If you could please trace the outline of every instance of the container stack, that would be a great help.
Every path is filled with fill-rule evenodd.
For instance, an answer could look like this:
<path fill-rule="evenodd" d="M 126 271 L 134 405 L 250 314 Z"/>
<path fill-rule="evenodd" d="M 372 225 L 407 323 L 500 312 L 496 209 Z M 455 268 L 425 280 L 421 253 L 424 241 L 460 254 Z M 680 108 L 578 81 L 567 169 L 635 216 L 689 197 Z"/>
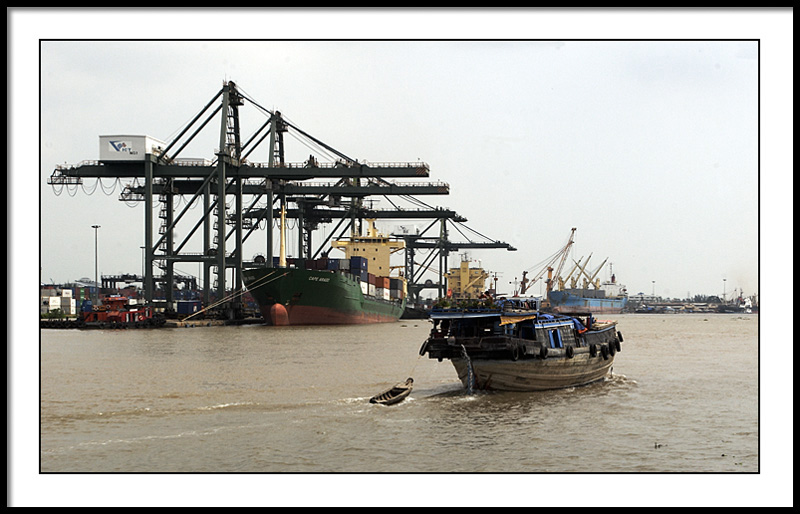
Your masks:
<path fill-rule="evenodd" d="M 65 316 L 75 316 L 77 313 L 76 304 L 76 300 L 73 296 L 73 291 L 70 289 L 64 289 L 59 292 L 55 289 L 41 289 L 40 314 L 53 312 L 59 309 Z"/>
<path fill-rule="evenodd" d="M 356 277 L 363 282 L 368 280 L 368 260 L 364 257 L 358 256 L 354 256 L 350 258 L 349 263 L 350 273 Z"/>
<path fill-rule="evenodd" d="M 390 278 L 390 298 L 393 300 L 402 300 L 405 294 L 404 285 L 402 280 L 398 278 Z"/>

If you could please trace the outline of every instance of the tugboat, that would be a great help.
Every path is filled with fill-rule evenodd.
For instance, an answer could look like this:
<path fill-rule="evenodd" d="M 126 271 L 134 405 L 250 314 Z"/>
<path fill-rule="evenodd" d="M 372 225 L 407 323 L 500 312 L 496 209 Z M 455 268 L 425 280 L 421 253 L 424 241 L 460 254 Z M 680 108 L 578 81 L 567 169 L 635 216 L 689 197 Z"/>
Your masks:
<path fill-rule="evenodd" d="M 429 336 L 420 349 L 420 355 L 427 354 L 430 359 L 450 359 L 464 387 L 469 390 L 538 391 L 579 386 L 602 380 L 609 374 L 616 353 L 621 350 L 622 334 L 617 330 L 615 321 L 597 321 L 591 313 L 566 315 L 542 312 L 528 303 L 513 299 L 501 300 L 489 307 L 434 309 L 429 316 L 434 325 Z"/>
<path fill-rule="evenodd" d="M 158 328 L 164 326 L 166 320 L 162 314 L 156 313 L 152 307 L 146 306 L 134 308 L 128 305 L 128 298 L 120 295 L 110 295 L 102 298 L 101 305 L 93 306 L 91 300 L 84 300 L 79 316 L 75 319 L 69 320 L 40 320 L 40 328 L 90 328 L 113 329 L 142 328 Z"/>

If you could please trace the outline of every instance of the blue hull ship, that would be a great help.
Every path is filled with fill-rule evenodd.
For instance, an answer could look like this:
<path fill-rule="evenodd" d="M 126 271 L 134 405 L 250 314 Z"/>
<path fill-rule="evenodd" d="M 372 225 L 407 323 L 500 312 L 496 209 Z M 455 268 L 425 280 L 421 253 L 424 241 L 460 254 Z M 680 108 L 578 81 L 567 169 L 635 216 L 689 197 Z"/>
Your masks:
<path fill-rule="evenodd" d="M 548 293 L 549 307 L 549 311 L 560 313 L 583 312 L 593 313 L 612 314 L 622 313 L 627 305 L 628 296 L 614 297 L 605 297 L 603 290 L 575 289 L 569 289 L 561 291 L 551 291 Z"/>

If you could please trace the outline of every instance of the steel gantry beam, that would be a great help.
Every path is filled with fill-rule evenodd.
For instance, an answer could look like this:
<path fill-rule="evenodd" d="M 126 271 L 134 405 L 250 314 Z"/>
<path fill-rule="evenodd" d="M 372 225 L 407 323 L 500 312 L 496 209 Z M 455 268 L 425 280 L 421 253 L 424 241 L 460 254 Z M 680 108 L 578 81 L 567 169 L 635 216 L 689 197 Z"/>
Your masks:
<path fill-rule="evenodd" d="M 425 183 L 418 184 L 412 183 L 391 184 L 373 183 L 362 185 L 314 183 L 293 183 L 273 184 L 261 182 L 247 182 L 242 184 L 242 194 L 249 195 L 262 195 L 268 193 L 292 196 L 312 196 L 319 195 L 335 197 L 355 197 L 362 198 L 368 196 L 391 195 L 444 195 L 449 193 L 449 185 L 443 182 Z M 202 186 L 203 182 L 199 180 L 172 180 L 172 194 L 183 195 L 189 195 L 194 193 Z M 145 194 L 145 186 L 136 186 L 127 188 L 128 200 L 143 198 Z M 237 178 L 233 174 L 228 178 Z"/>
<path fill-rule="evenodd" d="M 468 221 L 464 217 L 452 210 L 440 207 L 424 209 L 374 209 L 362 207 L 355 202 L 349 206 L 338 208 L 319 206 L 324 200 L 317 199 L 295 199 L 298 208 L 288 209 L 285 214 L 287 219 L 302 220 L 303 226 L 298 228 L 305 236 L 303 247 L 305 251 L 301 257 L 307 259 L 312 259 L 323 252 L 323 248 L 337 232 L 344 233 L 351 228 L 352 222 L 367 219 L 384 220 L 388 219 L 403 220 L 414 220 L 447 219 L 459 222 Z M 319 246 L 316 251 L 312 251 L 311 238 L 311 233 L 320 223 L 331 223 L 335 220 L 341 221 Z M 267 208 L 249 209 L 244 218 L 254 219 L 258 222 L 266 218 Z M 280 216 L 279 209 L 273 208 L 272 216 Z M 341 220 L 350 221 L 347 225 L 342 226 Z"/>

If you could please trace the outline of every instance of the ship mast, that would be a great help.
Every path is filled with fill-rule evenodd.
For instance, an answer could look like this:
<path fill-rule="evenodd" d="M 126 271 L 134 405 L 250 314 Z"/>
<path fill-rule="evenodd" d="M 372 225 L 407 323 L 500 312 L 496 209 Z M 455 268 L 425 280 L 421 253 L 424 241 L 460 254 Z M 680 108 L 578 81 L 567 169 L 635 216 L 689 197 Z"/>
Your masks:
<path fill-rule="evenodd" d="M 281 205 L 279 245 L 279 266 L 283 268 L 287 267 L 286 250 L 286 206 L 285 201 L 282 200 Z"/>

